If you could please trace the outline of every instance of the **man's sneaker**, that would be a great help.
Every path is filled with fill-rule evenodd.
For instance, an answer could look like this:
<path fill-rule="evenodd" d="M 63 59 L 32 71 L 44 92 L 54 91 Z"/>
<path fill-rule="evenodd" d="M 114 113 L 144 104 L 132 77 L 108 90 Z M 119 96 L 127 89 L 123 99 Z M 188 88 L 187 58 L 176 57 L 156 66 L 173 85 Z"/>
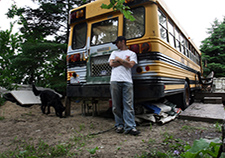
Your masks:
<path fill-rule="evenodd" d="M 123 127 L 117 127 L 116 130 L 117 133 L 123 133 L 124 131 Z"/>
<path fill-rule="evenodd" d="M 134 135 L 135 136 L 140 134 L 140 131 L 139 131 L 135 128 L 132 129 L 128 131 L 125 131 L 125 135 L 126 134 Z"/>

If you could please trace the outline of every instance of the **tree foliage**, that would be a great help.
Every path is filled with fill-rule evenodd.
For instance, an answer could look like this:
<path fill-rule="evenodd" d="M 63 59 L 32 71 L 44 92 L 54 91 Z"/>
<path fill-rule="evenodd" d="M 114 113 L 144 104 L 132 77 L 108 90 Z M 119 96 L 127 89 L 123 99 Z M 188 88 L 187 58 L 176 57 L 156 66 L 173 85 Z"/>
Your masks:
<path fill-rule="evenodd" d="M 126 18 L 130 20 L 130 21 L 134 21 L 136 19 L 132 16 L 132 12 L 131 12 L 129 7 L 124 5 L 125 0 L 110 0 L 110 4 L 109 5 L 105 4 L 103 4 L 102 3 L 101 8 L 106 9 L 111 9 L 111 8 L 115 11 L 120 11 L 125 17 Z"/>
<path fill-rule="evenodd" d="M 217 20 L 216 19 L 212 25 L 212 28 L 208 29 L 208 33 L 210 36 L 203 41 L 202 40 L 202 45 L 200 46 L 202 54 L 204 66 L 204 74 L 205 76 L 211 72 L 212 71 L 216 72 L 215 73 L 215 77 L 224 77 L 225 75 L 225 71 L 224 73 L 225 67 L 225 17 L 222 23 Z"/>
<path fill-rule="evenodd" d="M 14 82 L 19 83 L 31 84 L 32 81 L 41 86 L 53 88 L 61 93 L 65 94 L 66 80 L 65 82 L 66 76 L 66 55 L 68 36 L 69 31 L 68 22 L 69 11 L 75 6 L 78 6 L 86 3 L 91 1 L 82 0 L 78 1 L 66 0 L 67 1 L 61 0 L 32 0 L 39 4 L 38 8 L 23 7 L 25 8 L 19 8 L 14 4 L 9 10 L 7 14 L 9 18 L 19 17 L 18 24 L 20 24 L 20 33 L 22 34 L 23 40 L 21 44 L 21 52 L 15 55 L 14 59 L 12 60 L 11 67 L 17 71 L 16 78 Z"/>
<path fill-rule="evenodd" d="M 4 31 L 2 30 L 0 30 L 0 82 L 0 87 L 4 87 L 8 89 L 12 89 L 13 87 L 12 83 L 15 81 L 17 73 L 12 67 L 12 61 L 15 57 L 15 52 L 19 52 L 20 50 L 20 45 L 22 40 L 21 36 L 17 33 L 13 34 L 12 32 L 13 28 L 13 23 L 11 23 L 9 31 L 8 29 Z"/>

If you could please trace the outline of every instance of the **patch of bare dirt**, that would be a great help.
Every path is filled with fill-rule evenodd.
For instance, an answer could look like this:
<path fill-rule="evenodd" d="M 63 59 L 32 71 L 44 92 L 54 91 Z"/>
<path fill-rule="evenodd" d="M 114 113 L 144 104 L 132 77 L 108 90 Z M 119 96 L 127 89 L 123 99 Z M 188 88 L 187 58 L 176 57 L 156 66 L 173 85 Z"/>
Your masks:
<path fill-rule="evenodd" d="M 175 149 L 170 143 L 176 141 L 181 144 L 187 143 L 192 144 L 194 139 L 205 138 L 210 138 L 221 137 L 221 133 L 215 128 L 215 124 L 203 122 L 182 120 L 178 118 L 164 125 L 152 124 L 137 127 L 141 132 L 141 136 L 134 136 L 116 133 L 112 128 L 114 127 L 114 120 L 111 118 L 106 118 L 101 116 L 81 116 L 81 108 L 80 104 L 72 102 L 71 111 L 71 117 L 63 118 L 56 117 L 53 109 L 51 109 L 51 114 L 47 115 L 41 113 L 40 105 L 34 105 L 30 107 L 22 107 L 11 102 L 7 102 L 2 106 L 0 108 L 0 116 L 6 118 L 0 121 L 0 152 L 2 153 L 9 150 L 14 151 L 17 147 L 19 142 L 24 141 L 29 143 L 36 144 L 42 140 L 50 146 L 54 146 L 58 144 L 65 144 L 69 143 L 73 144 L 70 153 L 76 153 L 76 157 L 92 157 L 90 156 L 107 158 L 120 157 L 133 157 L 140 155 L 144 152 L 150 153 L 148 152 L 155 150 L 162 152 Z M 100 102 L 99 107 L 101 111 L 107 111 L 108 105 Z M 98 147 L 99 148 L 93 156 L 88 150 Z M 87 137 L 89 134 L 97 133 L 100 132 L 99 134 Z M 107 130 L 107 132 L 101 132 Z"/>

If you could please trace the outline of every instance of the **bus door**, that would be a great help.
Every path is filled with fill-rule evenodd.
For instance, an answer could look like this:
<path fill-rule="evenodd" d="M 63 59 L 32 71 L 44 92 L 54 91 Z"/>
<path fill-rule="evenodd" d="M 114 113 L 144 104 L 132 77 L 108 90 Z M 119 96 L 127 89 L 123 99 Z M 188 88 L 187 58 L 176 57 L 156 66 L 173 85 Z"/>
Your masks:
<path fill-rule="evenodd" d="M 108 84 L 110 79 L 111 73 L 111 68 L 109 65 L 108 60 L 110 55 L 113 50 L 117 49 L 117 47 L 111 42 L 113 41 L 117 38 L 118 34 L 118 26 L 119 22 L 118 21 L 119 17 L 111 18 L 112 17 L 100 20 L 91 23 L 90 38 L 89 36 L 90 42 L 90 54 L 89 59 L 87 65 L 87 84 Z"/>

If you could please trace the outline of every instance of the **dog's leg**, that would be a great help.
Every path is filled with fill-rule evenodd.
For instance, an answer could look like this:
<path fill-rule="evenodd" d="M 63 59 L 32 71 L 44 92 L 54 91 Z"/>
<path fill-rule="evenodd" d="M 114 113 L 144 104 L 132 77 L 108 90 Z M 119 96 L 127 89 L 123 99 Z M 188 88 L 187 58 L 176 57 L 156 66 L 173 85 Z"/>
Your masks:
<path fill-rule="evenodd" d="M 42 113 L 45 114 L 45 109 L 43 103 L 41 106 Z"/>
<path fill-rule="evenodd" d="M 62 117 L 62 113 L 63 111 L 58 107 L 53 107 L 55 108 L 55 112 L 56 116 L 60 117 L 61 119 Z"/>
<path fill-rule="evenodd" d="M 41 96 L 40 95 L 42 104 L 41 107 L 42 113 L 45 114 L 45 111 L 47 104 L 43 96 Z"/>
<path fill-rule="evenodd" d="M 56 116 L 60 117 L 60 112 L 55 111 Z"/>
<path fill-rule="evenodd" d="M 61 119 L 62 117 L 62 112 L 56 112 L 56 116 L 60 117 Z"/>
<path fill-rule="evenodd" d="M 48 102 L 48 110 L 47 114 L 50 114 L 50 104 Z"/>

